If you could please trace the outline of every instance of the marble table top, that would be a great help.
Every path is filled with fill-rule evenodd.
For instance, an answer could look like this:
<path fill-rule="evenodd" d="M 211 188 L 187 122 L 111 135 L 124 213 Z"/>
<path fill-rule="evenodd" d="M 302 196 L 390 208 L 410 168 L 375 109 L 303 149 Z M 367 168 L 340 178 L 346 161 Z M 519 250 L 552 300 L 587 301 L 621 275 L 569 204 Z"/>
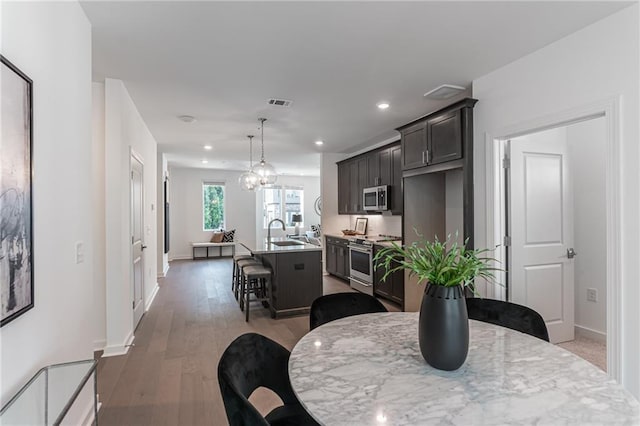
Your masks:
<path fill-rule="evenodd" d="M 640 425 L 640 404 L 630 394 L 598 368 L 566 350 L 531 336 L 505 328 L 477 321 L 470 321 L 470 341 L 468 358 L 461 368 L 453 372 L 440 371 L 429 366 L 421 356 L 417 337 L 418 313 L 383 313 L 353 316 L 325 324 L 304 336 L 293 349 L 289 363 L 289 374 L 294 391 L 305 408 L 316 420 L 325 425 L 483 425 L 506 424 L 510 425 L 615 424 Z"/>

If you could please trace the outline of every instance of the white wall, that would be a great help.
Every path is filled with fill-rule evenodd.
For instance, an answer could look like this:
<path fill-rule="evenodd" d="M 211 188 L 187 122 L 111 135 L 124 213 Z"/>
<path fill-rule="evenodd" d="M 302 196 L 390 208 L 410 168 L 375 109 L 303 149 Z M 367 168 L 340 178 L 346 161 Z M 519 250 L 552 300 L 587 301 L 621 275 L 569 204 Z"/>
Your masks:
<path fill-rule="evenodd" d="M 321 157 L 320 171 L 322 204 L 321 219 L 322 230 L 323 234 L 335 234 L 339 235 L 341 230 L 350 228 L 350 217 L 347 215 L 338 215 L 338 181 L 337 162 L 347 158 L 346 154 L 323 153 Z M 326 254 L 324 240 L 323 243 L 323 270 L 326 265 Z"/>
<path fill-rule="evenodd" d="M 378 214 L 376 215 L 351 215 L 347 216 L 349 219 L 349 223 L 344 229 L 355 229 L 357 218 L 368 218 L 366 234 L 375 236 L 380 235 L 387 235 L 402 236 L 402 216 L 395 216 Z M 338 230 L 337 235 L 342 235 Z"/>
<path fill-rule="evenodd" d="M 350 217 L 347 215 L 338 215 L 338 171 L 336 163 L 348 157 L 344 154 L 323 153 L 321 156 L 321 184 L 322 204 L 321 221 L 323 233 L 330 234 L 340 234 L 341 229 L 349 229 L 350 225 Z"/>
<path fill-rule="evenodd" d="M 171 242 L 170 246 L 169 259 L 191 259 L 192 255 L 191 242 L 206 242 L 210 240 L 212 232 L 203 230 L 202 189 L 202 182 L 219 182 L 225 184 L 225 212 L 226 230 L 236 229 L 235 240 L 239 242 L 246 242 L 253 245 L 256 240 L 256 194 L 252 192 L 243 192 L 237 182 L 241 172 L 206 169 L 198 169 L 178 168 L 170 167 L 170 198 L 171 202 L 170 223 Z M 239 246 L 236 251 L 241 251 Z"/>
<path fill-rule="evenodd" d="M 606 259 L 603 255 L 603 247 L 606 240 L 606 187 L 605 183 L 606 133 L 606 120 L 602 117 L 568 126 L 566 130 L 573 185 L 574 237 L 575 250 L 579 254 L 575 259 L 575 324 L 579 331 L 595 332 L 606 339 Z M 587 301 L 587 291 L 590 287 L 598 291 L 598 302 Z"/>
<path fill-rule="evenodd" d="M 169 267 L 169 257 L 168 253 L 164 253 L 164 221 L 165 217 L 164 202 L 164 185 L 165 177 L 168 177 L 168 163 L 164 153 L 158 152 L 157 173 L 157 229 L 157 273 L 158 277 L 165 277 Z M 170 188 L 170 180 L 168 180 L 167 184 Z M 171 210 L 168 215 L 171 216 Z"/>
<path fill-rule="evenodd" d="M 300 187 L 304 189 L 303 200 L 303 209 L 302 216 L 304 225 L 299 227 L 301 235 L 306 231 L 311 229 L 309 225 L 315 225 L 319 224 L 321 220 L 320 216 L 316 214 L 314 207 L 315 200 L 320 196 L 320 177 L 286 176 L 279 176 L 275 185 Z M 256 193 L 257 197 L 256 204 L 256 236 L 257 242 L 267 237 L 267 229 L 264 229 L 262 204 L 263 202 L 263 193 L 260 191 Z M 294 233 L 294 227 L 287 228 L 286 232 L 282 231 L 281 227 L 274 226 L 271 232 L 271 236 L 283 236 Z"/>
<path fill-rule="evenodd" d="M 105 171 L 106 275 L 106 339 L 105 356 L 126 353 L 126 346 L 133 337 L 133 317 L 131 308 L 133 299 L 131 254 L 130 171 L 131 149 L 142 158 L 144 166 L 144 243 L 149 249 L 144 251 L 144 288 L 145 306 L 148 307 L 157 289 L 157 234 L 156 214 L 157 202 L 157 144 L 141 117 L 122 80 L 106 79 L 104 84 L 105 96 L 104 110 L 105 144 Z"/>
<path fill-rule="evenodd" d="M 620 147 L 622 208 L 620 212 L 622 248 L 622 269 L 620 273 L 623 298 L 621 315 L 622 363 L 622 383 L 638 398 L 640 393 L 640 311 L 637 307 L 640 300 L 640 253 L 638 243 L 640 236 L 639 222 L 640 178 L 638 164 L 640 160 L 638 118 L 640 113 L 638 97 L 639 85 L 639 12 L 636 4 L 589 26 L 487 75 L 473 81 L 473 96 L 479 100 L 474 112 L 475 225 L 477 247 L 483 247 L 487 240 L 486 203 L 486 135 L 498 136 L 506 129 L 513 128 L 536 119 L 620 95 Z"/>
<path fill-rule="evenodd" d="M 38 369 L 48 364 L 92 358 L 95 314 L 93 308 L 93 273 L 91 104 L 91 30 L 89 22 L 78 4 L 69 2 L 46 3 L 16 2 L 3 2 L 1 21 L 1 53 L 33 80 L 33 170 L 35 307 L 0 329 L 1 350 L 1 397 L 3 405 Z M 75 243 L 84 242 L 85 262 L 80 264 L 75 263 Z M 74 424 L 74 416 L 69 421 Z"/>
<path fill-rule="evenodd" d="M 92 214 L 93 218 L 94 254 L 93 258 L 94 266 L 93 280 L 95 321 L 94 344 L 94 350 L 103 350 L 106 344 L 106 240 L 105 225 L 106 221 L 105 206 L 105 146 L 104 109 L 105 95 L 104 84 L 98 83 L 92 83 L 92 184 L 93 188 L 92 195 Z"/>

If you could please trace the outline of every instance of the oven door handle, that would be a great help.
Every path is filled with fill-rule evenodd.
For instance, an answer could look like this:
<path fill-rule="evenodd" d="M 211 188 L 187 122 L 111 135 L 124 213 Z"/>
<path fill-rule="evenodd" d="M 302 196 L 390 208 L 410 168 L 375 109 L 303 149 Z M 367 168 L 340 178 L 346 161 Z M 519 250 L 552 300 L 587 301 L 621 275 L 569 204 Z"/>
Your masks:
<path fill-rule="evenodd" d="M 348 245 L 349 249 L 355 251 L 366 254 L 371 254 L 372 252 L 372 250 L 353 246 L 352 245 Z"/>

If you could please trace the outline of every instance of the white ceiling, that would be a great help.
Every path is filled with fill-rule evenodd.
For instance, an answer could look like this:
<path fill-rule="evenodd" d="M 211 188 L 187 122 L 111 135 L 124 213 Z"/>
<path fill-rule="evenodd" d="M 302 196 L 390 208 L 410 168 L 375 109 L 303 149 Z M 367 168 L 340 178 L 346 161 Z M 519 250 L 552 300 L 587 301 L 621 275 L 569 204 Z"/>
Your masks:
<path fill-rule="evenodd" d="M 123 80 L 144 119 L 172 165 L 240 170 L 248 168 L 248 133 L 255 134 L 259 142 L 258 117 L 265 116 L 265 156 L 281 173 L 318 175 L 320 152 L 353 152 L 394 136 L 394 128 L 439 107 L 438 103 L 424 99 L 422 94 L 445 82 L 470 88 L 472 80 L 561 38 L 630 4 L 626 2 L 239 2 L 130 1 L 120 2 L 85 2 L 81 3 L 93 26 L 93 70 L 95 82 L 108 77 Z M 271 96 L 295 101 L 288 110 L 266 105 Z M 185 114 L 197 117 L 197 122 L 188 125 L 176 117 Z M 392 105 L 384 112 L 375 107 L 381 99 Z M 326 141 L 322 149 L 313 144 L 316 138 Z M 207 143 L 215 148 L 208 153 L 202 149 Z M 259 144 L 254 144 L 254 159 L 259 153 Z M 206 166 L 200 162 L 204 157 L 210 161 Z"/>

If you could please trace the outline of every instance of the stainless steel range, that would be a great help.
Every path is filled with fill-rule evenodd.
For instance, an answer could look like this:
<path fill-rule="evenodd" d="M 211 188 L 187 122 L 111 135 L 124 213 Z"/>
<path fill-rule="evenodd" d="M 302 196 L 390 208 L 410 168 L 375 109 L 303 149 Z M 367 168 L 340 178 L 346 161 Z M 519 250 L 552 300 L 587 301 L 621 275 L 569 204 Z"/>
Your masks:
<path fill-rule="evenodd" d="M 373 265 L 373 246 L 374 242 L 399 240 L 401 238 L 394 236 L 380 235 L 376 237 L 371 236 L 359 238 L 354 238 L 350 240 L 349 249 L 350 271 L 350 286 L 354 289 L 369 295 L 373 295 L 374 272 Z"/>
<path fill-rule="evenodd" d="M 350 286 L 354 289 L 373 296 L 373 242 L 363 239 L 357 238 L 352 240 L 349 245 L 350 275 Z"/>

